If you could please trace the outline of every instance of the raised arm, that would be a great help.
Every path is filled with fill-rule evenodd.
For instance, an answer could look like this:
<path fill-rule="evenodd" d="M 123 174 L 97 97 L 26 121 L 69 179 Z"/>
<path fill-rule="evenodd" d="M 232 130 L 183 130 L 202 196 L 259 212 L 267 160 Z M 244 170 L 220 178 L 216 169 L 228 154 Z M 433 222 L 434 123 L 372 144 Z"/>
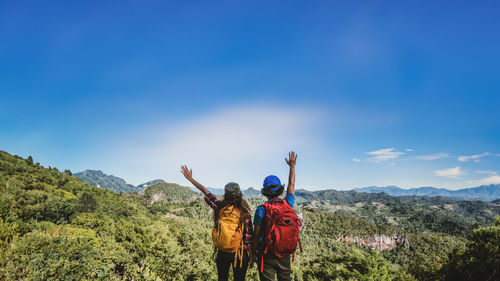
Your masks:
<path fill-rule="evenodd" d="M 291 194 L 295 195 L 295 168 L 297 156 L 298 155 L 294 153 L 296 152 L 291 151 L 289 154 L 289 159 L 285 158 L 286 163 L 289 165 L 290 169 L 289 174 L 289 178 L 287 190 L 287 193 L 291 193 Z"/>
<path fill-rule="evenodd" d="M 181 171 L 182 173 L 188 181 L 189 181 L 204 194 L 207 195 L 211 193 L 201 184 L 192 178 L 192 170 L 187 168 L 187 166 L 183 165 L 181 167 Z"/>

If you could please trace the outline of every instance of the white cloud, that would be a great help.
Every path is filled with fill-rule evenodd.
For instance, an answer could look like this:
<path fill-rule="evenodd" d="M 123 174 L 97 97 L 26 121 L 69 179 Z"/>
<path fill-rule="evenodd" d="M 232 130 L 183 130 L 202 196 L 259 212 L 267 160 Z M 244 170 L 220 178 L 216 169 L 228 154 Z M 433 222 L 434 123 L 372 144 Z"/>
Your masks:
<path fill-rule="evenodd" d="M 477 180 L 477 184 L 482 185 L 499 184 L 500 184 L 500 176 L 497 174 L 495 174 L 488 177 L 482 179 L 478 181 Z"/>
<path fill-rule="evenodd" d="M 321 141 L 318 138 L 318 125 L 321 114 L 317 109 L 289 107 L 275 107 L 254 105 L 248 106 L 233 107 L 203 115 L 199 115 L 189 120 L 182 120 L 176 126 L 158 125 L 152 126 L 144 132 L 136 132 L 137 137 L 118 148 L 120 154 L 128 153 L 129 161 L 146 173 L 130 175 L 130 177 L 139 178 L 163 178 L 167 181 L 186 183 L 179 171 L 180 164 L 185 164 L 192 168 L 196 177 L 210 186 L 221 186 L 231 180 L 238 182 L 243 188 L 260 185 L 261 177 L 269 172 L 270 167 L 285 169 L 286 165 L 284 158 L 290 150 L 295 150 L 299 156 L 299 162 L 302 153 L 316 149 Z"/>
<path fill-rule="evenodd" d="M 408 148 L 404 150 L 407 152 L 412 152 L 415 150 L 413 149 Z"/>
<path fill-rule="evenodd" d="M 465 172 L 463 172 L 459 166 L 455 167 L 441 170 L 434 170 L 434 172 L 436 176 L 452 178 L 461 178 L 459 177 L 465 174 Z"/>
<path fill-rule="evenodd" d="M 353 158 L 352 161 L 355 162 L 361 162 L 361 160 L 357 158 Z"/>
<path fill-rule="evenodd" d="M 483 152 L 485 153 L 479 154 L 468 156 L 459 156 L 457 161 L 466 162 L 470 160 L 474 160 L 474 162 L 478 162 L 480 161 L 479 158 L 491 155 L 491 153 L 487 152 Z"/>
<path fill-rule="evenodd" d="M 496 175 L 497 173 L 497 172 L 490 170 L 476 170 L 475 172 L 479 174 L 483 174 Z"/>
<path fill-rule="evenodd" d="M 385 148 L 387 149 L 382 149 L 370 152 L 365 153 L 369 155 L 374 155 L 373 157 L 369 158 L 368 157 L 368 161 L 378 163 L 390 160 L 395 159 L 404 154 L 406 153 L 402 152 L 399 152 L 395 151 L 394 152 L 395 148 Z"/>
<path fill-rule="evenodd" d="M 469 183 L 476 185 L 485 185 L 496 184 L 500 184 L 500 177 L 497 172 L 490 170 L 476 170 L 475 172 L 479 174 L 484 174 L 489 175 L 488 177 L 473 181 L 469 181 Z"/>
<path fill-rule="evenodd" d="M 445 153 L 436 153 L 438 154 L 426 155 L 417 156 L 416 159 L 423 160 L 435 160 L 444 158 L 448 158 L 449 156 L 449 154 Z"/>

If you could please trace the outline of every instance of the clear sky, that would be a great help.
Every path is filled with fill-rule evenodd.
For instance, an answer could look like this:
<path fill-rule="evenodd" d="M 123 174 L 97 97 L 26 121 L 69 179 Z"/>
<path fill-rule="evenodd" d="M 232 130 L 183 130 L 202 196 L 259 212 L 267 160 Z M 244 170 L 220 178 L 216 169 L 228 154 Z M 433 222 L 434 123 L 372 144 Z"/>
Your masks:
<path fill-rule="evenodd" d="M 292 148 L 298 153 L 297 184 L 299 188 L 317 189 L 396 185 L 403 187 L 433 186 L 453 189 L 500 182 L 500 4 L 495 1 L 254 1 L 17 1 L 0 2 L 0 150 L 26 157 L 31 154 L 41 165 L 73 170 L 98 169 L 136 184 L 158 178 L 187 185 L 178 166 L 185 164 L 193 168 L 194 176 L 207 186 L 220 187 L 231 180 L 245 187 L 260 187 L 265 176 L 276 173 L 286 183 L 287 169 L 284 158 Z"/>

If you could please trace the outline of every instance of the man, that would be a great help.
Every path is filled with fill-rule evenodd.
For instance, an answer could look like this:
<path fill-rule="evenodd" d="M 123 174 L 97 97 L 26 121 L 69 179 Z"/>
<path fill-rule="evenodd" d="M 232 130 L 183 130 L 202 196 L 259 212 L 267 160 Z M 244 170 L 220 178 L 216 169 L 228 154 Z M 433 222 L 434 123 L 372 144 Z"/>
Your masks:
<path fill-rule="evenodd" d="M 252 257 L 256 257 L 249 262 L 251 266 L 255 260 L 258 262 L 260 281 L 268 281 L 275 280 L 276 274 L 279 281 L 285 281 L 290 280 L 291 271 L 290 256 L 278 257 L 272 253 L 266 250 L 266 239 L 264 239 L 268 230 L 266 227 L 266 203 L 272 204 L 276 201 L 284 200 L 278 197 L 284 192 L 284 187 L 277 176 L 271 175 L 264 179 L 263 187 L 261 191 L 263 195 L 267 197 L 268 201 L 256 209 L 254 220 L 254 234 L 252 244 L 253 253 Z M 297 156 L 293 151 L 289 153 L 289 159 L 285 158 L 286 163 L 290 166 L 287 194 L 284 199 L 285 203 L 289 205 L 293 209 L 295 198 L 295 168 Z M 297 235 L 298 238 L 298 230 Z"/>

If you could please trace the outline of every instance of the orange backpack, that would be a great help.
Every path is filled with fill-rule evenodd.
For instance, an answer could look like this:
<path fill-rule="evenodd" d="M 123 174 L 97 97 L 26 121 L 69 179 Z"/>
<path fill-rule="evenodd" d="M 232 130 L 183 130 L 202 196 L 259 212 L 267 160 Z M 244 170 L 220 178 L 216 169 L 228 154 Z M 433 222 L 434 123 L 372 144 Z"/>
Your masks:
<path fill-rule="evenodd" d="M 229 253 L 235 253 L 235 262 L 234 266 L 236 266 L 236 259 L 239 258 L 240 260 L 240 268 L 242 264 L 243 252 L 243 226 L 240 225 L 240 217 L 241 213 L 239 209 L 232 206 L 226 206 L 220 210 L 219 218 L 215 227 L 212 232 L 212 239 L 215 246 L 218 250 Z"/>

